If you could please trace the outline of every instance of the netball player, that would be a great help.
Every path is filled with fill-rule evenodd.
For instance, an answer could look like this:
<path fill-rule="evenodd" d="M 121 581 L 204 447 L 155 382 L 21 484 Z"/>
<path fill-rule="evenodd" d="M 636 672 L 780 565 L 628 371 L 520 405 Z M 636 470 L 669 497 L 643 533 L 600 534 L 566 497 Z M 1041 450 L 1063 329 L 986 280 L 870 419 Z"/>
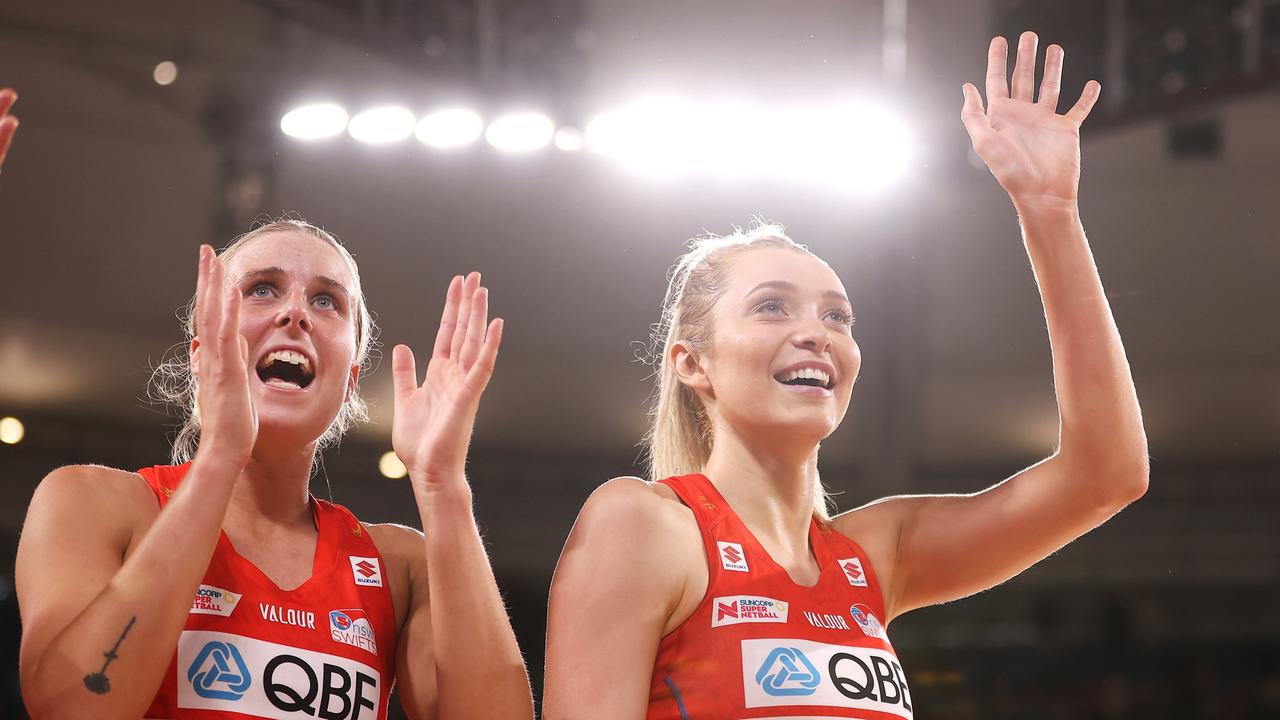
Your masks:
<path fill-rule="evenodd" d="M 0 92 L 0 166 L 2 166 L 7 152 L 19 123 L 16 117 L 8 114 L 9 110 L 18 98 L 16 92 L 9 88 L 2 88 Z"/>
<path fill-rule="evenodd" d="M 1146 440 L 1129 368 L 1079 217 L 1076 201 L 1080 160 L 1078 132 L 1101 90 L 1094 81 L 1066 114 L 1056 113 L 1064 51 L 1049 47 L 1038 100 L 1033 97 L 1037 37 L 1026 32 L 1020 40 L 1011 86 L 1005 82 L 1006 40 L 997 37 L 990 45 L 985 111 L 976 87 L 965 84 L 962 116 L 974 146 L 1015 204 L 1047 318 L 1060 420 L 1059 447 L 1049 458 L 986 490 L 970 495 L 893 497 L 829 518 L 817 467 L 817 445 L 837 428 L 846 411 L 861 361 L 845 289 L 829 265 L 785 238 L 776 226 L 698 243 L 675 265 L 664 307 L 658 388 L 648 446 L 654 482 L 622 477 L 605 484 L 588 499 L 563 551 L 550 594 L 545 718 L 799 718 L 803 717 L 912 718 L 915 709 L 906 677 L 885 631 L 894 618 L 913 609 L 969 595 L 1005 581 L 1102 522 L 1145 492 L 1148 480 Z"/>
<path fill-rule="evenodd" d="M 46 476 L 31 501 L 18 552 L 17 585 L 23 625 L 20 672 L 24 700 L 35 718 L 385 718 L 393 681 L 410 718 L 533 718 L 532 701 L 525 668 L 474 521 L 464 462 L 476 406 L 492 372 L 501 337 L 501 320 L 488 323 L 488 295 L 477 274 L 452 279 L 424 383 L 418 383 L 413 352 L 401 345 L 394 349 L 394 449 L 406 465 L 426 536 L 405 526 L 361 524 L 345 509 L 308 494 L 317 448 L 336 439 L 363 410 L 357 390 L 374 331 L 354 260 L 331 234 L 303 222 L 280 221 L 243 235 L 220 255 L 201 247 L 196 298 L 188 326 L 195 405 L 174 449 L 181 464 L 127 471 L 88 465 L 62 467 Z M 147 284 L 130 279 L 135 292 Z"/>

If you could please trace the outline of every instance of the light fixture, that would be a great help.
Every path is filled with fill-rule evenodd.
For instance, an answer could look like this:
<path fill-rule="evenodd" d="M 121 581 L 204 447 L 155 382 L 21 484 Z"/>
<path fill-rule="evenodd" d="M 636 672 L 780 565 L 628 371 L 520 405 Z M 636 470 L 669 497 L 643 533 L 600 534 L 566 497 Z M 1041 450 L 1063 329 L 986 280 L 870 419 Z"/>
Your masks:
<path fill-rule="evenodd" d="M 172 84 L 176 79 L 178 71 L 176 63 L 166 60 L 157 64 L 153 71 L 153 79 L 158 85 L 165 86 Z"/>
<path fill-rule="evenodd" d="M 381 474 L 390 479 L 399 479 L 405 477 L 407 473 L 407 469 L 394 451 L 387 451 L 380 457 L 378 465 Z"/>
<path fill-rule="evenodd" d="M 546 115 L 535 112 L 523 112 L 510 114 L 499 118 L 489 125 L 485 133 L 485 137 L 488 143 L 497 149 L 509 152 L 528 152 L 542 148 L 550 143 L 555 130 L 554 123 Z"/>
<path fill-rule="evenodd" d="M 7 416 L 0 419 L 0 442 L 11 445 L 19 443 L 23 438 L 25 434 L 25 429 L 23 423 L 16 417 Z"/>
<path fill-rule="evenodd" d="M 425 116 L 417 124 L 415 134 L 419 141 L 429 146 L 439 148 L 451 148 L 470 144 L 479 138 L 485 129 L 481 116 L 473 111 L 461 108 L 455 108 L 436 111 Z"/>
<path fill-rule="evenodd" d="M 366 110 L 351 118 L 348 127 L 349 134 L 356 140 L 371 144 L 383 144 L 402 140 L 414 133 L 415 118 L 408 109 L 397 106 L 387 106 Z"/>
<path fill-rule="evenodd" d="M 293 110 L 283 116 L 280 123 L 281 129 L 285 134 L 298 139 L 311 140 L 332 137 L 341 133 L 348 125 L 348 115 L 345 109 L 334 103 L 321 103 L 304 106 Z"/>

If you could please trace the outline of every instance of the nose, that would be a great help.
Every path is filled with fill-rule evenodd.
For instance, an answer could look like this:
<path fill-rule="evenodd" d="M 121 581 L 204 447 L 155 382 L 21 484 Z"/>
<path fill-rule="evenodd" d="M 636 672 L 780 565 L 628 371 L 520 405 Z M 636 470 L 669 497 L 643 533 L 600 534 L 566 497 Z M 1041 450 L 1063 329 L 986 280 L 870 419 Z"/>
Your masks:
<path fill-rule="evenodd" d="M 293 294 L 281 306 L 275 320 L 275 325 L 280 328 L 287 328 L 294 324 L 303 331 L 310 332 L 313 328 L 312 320 L 308 311 L 305 298 Z"/>
<path fill-rule="evenodd" d="M 825 353 L 830 350 L 832 343 L 830 331 L 819 319 L 815 318 L 798 326 L 791 340 L 796 346 L 819 353 Z"/>

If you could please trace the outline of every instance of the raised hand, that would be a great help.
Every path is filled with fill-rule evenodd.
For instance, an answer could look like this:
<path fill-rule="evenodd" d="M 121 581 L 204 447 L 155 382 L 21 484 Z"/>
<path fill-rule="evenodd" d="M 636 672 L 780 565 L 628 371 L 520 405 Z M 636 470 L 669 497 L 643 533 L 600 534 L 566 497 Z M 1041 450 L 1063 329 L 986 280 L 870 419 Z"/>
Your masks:
<path fill-rule="evenodd" d="M 1033 203 L 1076 204 L 1080 175 L 1079 129 L 1099 97 L 1100 83 L 1090 80 L 1075 105 L 1063 115 L 1057 112 L 1064 53 L 1060 45 L 1051 45 L 1047 50 L 1038 101 L 1033 97 L 1038 37 L 1032 32 L 1024 32 L 1020 37 L 1011 88 L 1006 79 L 1007 43 L 1003 37 L 995 37 L 990 44 L 986 80 L 987 106 L 985 112 L 977 87 L 965 82 L 962 119 L 977 152 L 1016 204 Z"/>
<path fill-rule="evenodd" d="M 473 272 L 465 278 L 454 277 L 449 286 L 440 325 L 424 382 L 418 385 L 414 354 L 406 345 L 397 345 L 393 351 L 394 412 L 393 429 L 393 448 L 408 470 L 415 487 L 433 489 L 464 481 L 465 459 L 480 398 L 493 372 L 502 333 L 502 319 L 488 323 L 488 290 L 480 285 L 480 274 Z"/>
<path fill-rule="evenodd" d="M 8 114 L 9 110 L 18 98 L 16 92 L 9 88 L 0 89 L 0 166 L 2 166 L 7 152 L 19 123 L 16 117 Z"/>
<path fill-rule="evenodd" d="M 250 366 L 247 341 L 239 332 L 240 293 L 237 287 L 226 285 L 224 265 L 209 245 L 201 245 L 195 310 L 197 348 L 193 354 L 193 369 L 198 379 L 198 404 L 201 427 L 201 437 L 196 458 L 219 464 L 229 463 L 238 472 L 248 461 L 258 434 L 258 420 L 249 393 Z"/>

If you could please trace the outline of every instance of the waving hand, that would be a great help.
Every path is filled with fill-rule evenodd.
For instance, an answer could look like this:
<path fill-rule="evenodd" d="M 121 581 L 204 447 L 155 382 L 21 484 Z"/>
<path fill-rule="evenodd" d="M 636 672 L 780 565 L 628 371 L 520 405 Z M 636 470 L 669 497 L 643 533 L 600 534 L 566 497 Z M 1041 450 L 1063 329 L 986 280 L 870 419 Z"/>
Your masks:
<path fill-rule="evenodd" d="M 1038 101 L 1033 98 L 1038 37 L 1033 32 L 1026 32 L 1020 37 L 1011 88 L 1006 79 L 1007 41 L 1002 37 L 993 38 L 989 48 L 986 81 L 987 108 L 973 83 L 965 83 L 962 118 L 975 150 L 1016 203 L 1076 203 L 1080 173 L 1079 129 L 1100 96 L 1100 83 L 1089 80 L 1075 105 L 1063 115 L 1057 112 L 1064 55 L 1063 49 L 1055 44 L 1047 49 Z"/>
<path fill-rule="evenodd" d="M 19 123 L 17 118 L 7 113 L 17 99 L 17 95 L 12 89 L 4 88 L 0 90 L 0 166 L 2 166 L 6 154 Z"/>
<path fill-rule="evenodd" d="M 427 489 L 463 478 L 466 454 L 480 398 L 493 372 L 502 333 L 502 319 L 488 323 L 488 290 L 480 285 L 480 273 L 472 273 L 465 278 L 455 277 L 450 283 L 439 329 L 423 383 L 418 385 L 414 354 L 407 346 L 397 345 L 393 352 L 394 411 L 393 446 L 415 483 L 424 483 Z"/>

